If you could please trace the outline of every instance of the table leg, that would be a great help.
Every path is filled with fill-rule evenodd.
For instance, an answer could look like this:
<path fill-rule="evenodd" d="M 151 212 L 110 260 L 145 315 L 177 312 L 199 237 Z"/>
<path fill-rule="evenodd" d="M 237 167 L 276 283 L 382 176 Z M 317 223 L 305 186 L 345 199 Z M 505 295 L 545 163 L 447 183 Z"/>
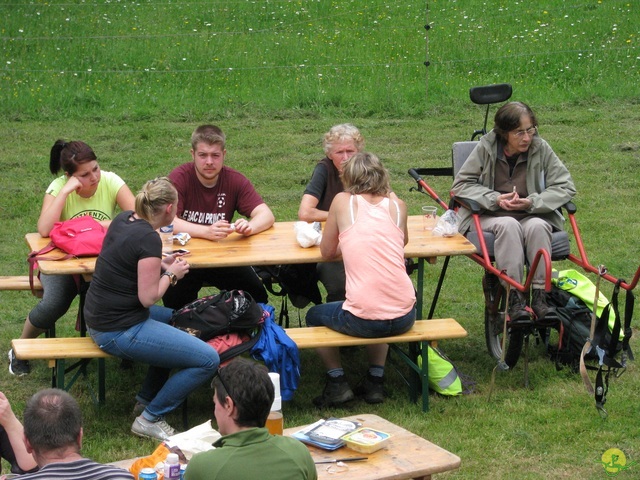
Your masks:
<path fill-rule="evenodd" d="M 416 305 L 417 315 L 417 319 L 424 319 L 423 315 L 424 283 L 424 265 L 425 261 L 424 258 L 419 258 L 418 261 L 417 286 Z"/>

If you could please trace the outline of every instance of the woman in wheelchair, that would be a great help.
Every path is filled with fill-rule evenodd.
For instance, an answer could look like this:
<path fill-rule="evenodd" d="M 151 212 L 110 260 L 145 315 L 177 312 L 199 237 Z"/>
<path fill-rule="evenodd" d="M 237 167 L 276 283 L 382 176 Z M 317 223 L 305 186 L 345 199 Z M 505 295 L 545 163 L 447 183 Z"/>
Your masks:
<path fill-rule="evenodd" d="M 493 233 L 495 237 L 494 256 L 497 268 L 519 283 L 523 283 L 525 263 L 532 264 L 537 251 L 543 248 L 550 253 L 552 232 L 563 229 L 564 219 L 558 209 L 573 198 L 576 192 L 570 173 L 554 152 L 548 143 L 538 135 L 538 123 L 535 115 L 528 105 L 520 102 L 509 102 L 501 107 L 495 114 L 493 130 L 483 136 L 455 177 L 451 193 L 457 197 L 476 201 L 483 210 L 480 219 L 483 232 Z M 544 289 L 545 277 L 545 264 L 541 261 L 533 275 L 531 306 L 537 320 L 554 316 L 553 308 L 548 306 Z M 529 323 L 533 320 L 527 308 L 528 300 L 518 289 L 511 289 L 509 299 L 509 319 L 515 323 Z M 466 235 L 473 226 L 470 210 L 461 207 L 459 231 Z"/>

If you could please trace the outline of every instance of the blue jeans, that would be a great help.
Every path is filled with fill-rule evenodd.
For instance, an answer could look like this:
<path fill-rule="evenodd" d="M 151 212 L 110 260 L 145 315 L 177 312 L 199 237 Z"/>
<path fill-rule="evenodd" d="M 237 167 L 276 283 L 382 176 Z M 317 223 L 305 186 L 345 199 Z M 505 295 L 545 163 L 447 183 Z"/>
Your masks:
<path fill-rule="evenodd" d="M 332 302 L 314 306 L 307 311 L 306 320 L 307 326 L 325 326 L 333 330 L 352 336 L 368 338 L 376 338 L 396 335 L 404 333 L 412 327 L 416 318 L 416 311 L 415 306 L 406 314 L 400 317 L 389 320 L 369 320 L 360 318 L 343 309 L 342 307 L 344 302 Z"/>
<path fill-rule="evenodd" d="M 190 393 L 213 377 L 219 364 L 219 354 L 207 343 L 167 324 L 173 312 L 170 308 L 151 306 L 149 319 L 124 330 L 109 332 L 104 332 L 88 329 L 89 333 L 101 350 L 120 358 L 146 363 L 150 365 L 141 389 L 136 399 L 147 406 L 142 415 L 149 421 L 154 421 L 180 406 Z M 170 369 L 180 369 L 173 374 L 169 378 Z"/>

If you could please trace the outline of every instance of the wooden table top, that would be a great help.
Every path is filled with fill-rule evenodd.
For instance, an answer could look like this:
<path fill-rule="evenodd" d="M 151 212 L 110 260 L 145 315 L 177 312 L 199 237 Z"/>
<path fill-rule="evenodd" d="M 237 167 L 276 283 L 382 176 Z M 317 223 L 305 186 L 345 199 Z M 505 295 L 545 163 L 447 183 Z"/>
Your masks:
<path fill-rule="evenodd" d="M 344 447 L 331 452 L 312 446 L 308 447 L 315 462 L 319 461 L 353 457 L 369 457 L 364 461 L 346 462 L 347 468 L 326 468 L 332 464 L 317 464 L 318 480 L 342 478 L 346 479 L 373 480 L 429 479 L 434 474 L 452 470 L 459 468 L 461 461 L 459 457 L 415 434 L 376 415 L 370 414 L 361 414 L 344 418 L 358 421 L 365 427 L 369 427 L 390 434 L 387 447 L 370 454 L 363 454 Z M 290 435 L 303 427 L 285 428 L 285 435 Z"/>
<path fill-rule="evenodd" d="M 184 247 L 192 253 L 186 258 L 192 268 L 209 268 L 235 266 L 288 264 L 323 262 L 319 247 L 302 248 L 297 242 L 294 231 L 294 222 L 276 222 L 273 227 L 259 234 L 247 237 L 232 233 L 225 239 L 216 242 L 192 237 Z M 405 248 L 405 258 L 433 258 L 439 256 L 464 255 L 476 252 L 475 246 L 460 234 L 446 238 L 433 235 L 430 231 L 422 230 L 422 216 L 409 216 L 408 224 L 409 234 L 409 242 Z M 69 259 L 61 261 L 38 261 L 40 271 L 46 274 L 92 274 L 95 268 L 96 257 L 87 257 Z M 41 237 L 38 233 L 29 233 L 24 237 L 31 251 L 37 251 L 49 244 L 49 239 Z M 46 255 L 55 258 L 64 254 L 58 250 L 54 250 Z M 181 247 L 176 243 L 176 249 Z"/>
<path fill-rule="evenodd" d="M 347 467 L 339 467 L 332 463 L 316 465 L 319 480 L 331 479 L 384 480 L 402 480 L 407 479 L 426 480 L 435 474 L 458 469 L 462 461 L 459 457 L 415 434 L 376 415 L 370 414 L 361 414 L 344 418 L 359 421 L 364 427 L 368 427 L 391 434 L 386 447 L 373 453 L 363 454 L 343 447 L 331 452 L 307 445 L 314 462 L 355 457 L 368 457 L 363 461 L 346 462 Z M 128 470 L 136 459 L 128 459 L 111 463 Z M 290 435 L 301 430 L 304 426 L 285 428 L 284 435 Z"/>

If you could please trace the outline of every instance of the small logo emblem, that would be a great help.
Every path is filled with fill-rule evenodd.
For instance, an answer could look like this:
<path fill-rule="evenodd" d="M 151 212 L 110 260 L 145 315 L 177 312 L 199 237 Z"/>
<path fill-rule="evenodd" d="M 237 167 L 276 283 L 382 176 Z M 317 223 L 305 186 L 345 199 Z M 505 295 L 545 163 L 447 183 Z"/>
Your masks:
<path fill-rule="evenodd" d="M 607 475 L 608 476 L 612 477 L 636 464 L 637 462 L 628 463 L 625 454 L 620 450 L 616 448 L 611 448 L 604 452 L 601 458 L 601 463 Z"/>

